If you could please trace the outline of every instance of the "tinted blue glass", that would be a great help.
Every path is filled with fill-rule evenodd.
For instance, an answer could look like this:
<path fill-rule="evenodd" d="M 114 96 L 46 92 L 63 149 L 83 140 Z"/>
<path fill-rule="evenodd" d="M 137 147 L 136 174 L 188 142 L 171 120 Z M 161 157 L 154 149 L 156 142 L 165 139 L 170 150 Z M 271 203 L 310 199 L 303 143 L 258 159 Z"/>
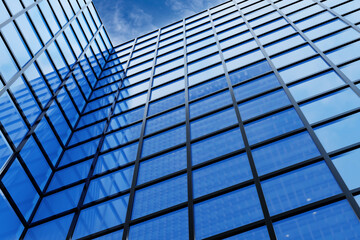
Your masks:
<path fill-rule="evenodd" d="M 6 240 L 19 239 L 20 236 L 22 231 L 23 227 L 20 221 L 5 197 L 1 190 L 0 191 L 0 212 L 1 210 L 0 219 L 0 223 L 2 227 L 0 229 L 0 238 Z"/>
<path fill-rule="evenodd" d="M 63 88 L 59 93 L 57 98 L 62 108 L 72 127 L 74 127 L 79 117 L 79 115 L 69 96 L 67 91 Z M 78 99 L 79 98 L 75 98 L 74 101 L 77 101 Z"/>
<path fill-rule="evenodd" d="M 28 219 L 39 197 L 34 187 L 19 162 L 15 160 L 3 178 L 2 181 L 7 190 L 25 218 Z"/>
<path fill-rule="evenodd" d="M 48 2 L 41 2 L 40 1 L 39 6 L 43 14 L 45 19 L 46 19 L 47 23 L 51 30 L 53 34 L 56 34 L 60 29 L 60 27 L 55 18 L 55 16 L 50 7 Z"/>
<path fill-rule="evenodd" d="M 312 54 L 313 56 L 316 52 L 308 45 L 307 45 L 297 48 L 293 49 L 287 52 L 281 54 L 271 59 L 274 64 L 276 68 L 279 68 L 301 60 L 311 56 Z"/>
<path fill-rule="evenodd" d="M 254 64 L 236 71 L 230 74 L 230 78 L 231 82 L 233 85 L 244 81 L 248 79 L 252 78 L 265 73 L 272 70 L 271 69 L 270 65 L 265 61 L 262 61 L 262 62 Z"/>
<path fill-rule="evenodd" d="M 337 65 L 341 64 L 356 58 L 360 57 L 360 41 L 357 41 L 357 42 L 350 44 L 332 51 L 326 54 L 333 63 Z"/>
<path fill-rule="evenodd" d="M 97 136 L 103 133 L 106 122 L 104 121 L 99 123 L 98 123 L 82 129 L 74 132 L 72 136 L 69 144 L 70 146 Z"/>
<path fill-rule="evenodd" d="M 45 106 L 51 97 L 52 96 L 49 89 L 46 84 L 43 78 L 40 76 L 39 71 L 36 66 L 33 64 L 27 68 L 25 72 L 25 76 L 27 81 L 31 86 L 35 92 L 43 107 Z"/>
<path fill-rule="evenodd" d="M 310 211 L 273 224 L 278 240 L 297 239 L 315 239 L 320 240 L 337 239 L 348 240 L 360 238 L 360 223 L 349 204 L 346 200 L 345 200 Z"/>
<path fill-rule="evenodd" d="M 184 92 L 180 92 L 180 93 L 175 94 L 167 97 L 163 99 L 153 102 L 149 104 L 149 110 L 148 115 L 150 116 L 168 109 L 179 105 L 182 104 L 184 104 L 185 98 Z"/>
<path fill-rule="evenodd" d="M 56 91 L 61 82 L 60 78 L 59 77 L 51 64 L 48 56 L 45 51 L 37 58 L 37 62 L 39 66 L 39 67 L 45 78 L 45 79 L 48 83 L 53 91 Z M 60 60 L 62 58 L 59 58 L 59 62 Z"/>
<path fill-rule="evenodd" d="M 304 132 L 275 142 L 253 150 L 252 151 L 253 158 L 259 175 L 261 175 L 301 162 L 315 157 L 320 155 L 320 154 L 316 146 L 307 132 Z"/>
<path fill-rule="evenodd" d="M 65 211 L 73 208 L 77 207 L 80 198 L 84 185 L 85 184 L 81 184 L 76 186 L 51 195 L 47 196 L 42 199 L 38 209 L 37 210 L 33 221 L 37 221 Z"/>
<path fill-rule="evenodd" d="M 51 173 L 51 169 L 48 164 L 46 160 L 38 146 L 34 140 L 32 136 L 26 143 L 26 144 L 21 151 L 20 154 L 30 171 L 36 182 L 40 188 L 44 187 Z"/>
<path fill-rule="evenodd" d="M 42 40 L 44 44 L 48 42 L 51 38 L 50 32 L 43 18 L 40 13 L 39 9 L 36 7 L 32 7 L 28 12 L 32 21 L 33 21 L 34 25 Z"/>
<path fill-rule="evenodd" d="M 233 103 L 232 102 L 231 96 L 229 91 L 225 91 L 208 97 L 199 101 L 190 104 L 190 117 L 192 118 L 219 108 Z"/>
<path fill-rule="evenodd" d="M 275 75 L 274 74 L 270 74 L 247 83 L 243 84 L 240 85 L 233 88 L 234 94 L 236 98 L 237 101 L 239 101 L 255 95 L 263 92 L 276 87 L 280 85 Z"/>
<path fill-rule="evenodd" d="M 175 128 L 159 134 L 145 139 L 143 144 L 142 155 L 143 157 L 177 145 L 185 142 L 186 141 L 186 137 L 185 126 L 182 126 Z"/>
<path fill-rule="evenodd" d="M 99 237 L 94 239 L 95 240 L 109 240 L 118 239 L 122 239 L 123 231 L 124 230 L 120 230 L 120 231 L 113 232 L 104 236 Z"/>
<path fill-rule="evenodd" d="M 100 173 L 125 164 L 130 162 L 135 161 L 137 153 L 138 148 L 138 144 L 136 141 L 136 143 L 128 145 L 112 151 L 106 154 L 102 155 L 99 156 L 95 170 L 95 173 Z"/>
<path fill-rule="evenodd" d="M 137 183 L 138 185 L 161 177 L 183 169 L 187 168 L 186 153 L 186 148 L 181 148 L 176 150 L 150 159 L 146 161 L 140 163 L 140 167 L 139 172 Z"/>
<path fill-rule="evenodd" d="M 20 36 L 13 22 L 10 22 L 10 23 L 4 26 L 1 30 L 6 41 L 10 48 L 12 53 L 14 54 L 16 59 L 20 66 L 24 66 L 30 59 L 31 57 L 29 52 L 23 40 Z"/>
<path fill-rule="evenodd" d="M 135 125 L 133 125 L 129 127 L 125 128 L 113 133 L 106 136 L 104 144 L 103 149 L 104 150 L 111 148 L 116 147 L 120 145 L 125 144 L 140 137 L 141 127 L 141 123 Z"/>
<path fill-rule="evenodd" d="M 55 172 L 53 176 L 49 186 L 47 190 L 50 191 L 55 189 L 75 182 L 83 179 L 87 177 L 88 176 L 91 165 L 93 159 L 90 159 L 90 160 L 77 164 L 61 170 Z"/>
<path fill-rule="evenodd" d="M 241 104 L 239 106 L 240 115 L 241 115 L 243 121 L 244 121 L 262 114 L 275 110 L 279 108 L 290 104 L 290 102 L 288 98 L 283 90 L 278 90 L 280 91 L 273 92 L 262 96 Z"/>
<path fill-rule="evenodd" d="M 134 207 L 132 215 L 132 220 L 149 214 L 187 201 L 188 200 L 187 193 L 187 175 L 182 175 L 150 186 L 143 189 L 137 190 L 135 194 Z"/>
<path fill-rule="evenodd" d="M 71 134 L 71 130 L 57 103 L 54 101 L 51 105 L 48 111 L 47 112 L 48 117 L 49 115 L 50 120 L 54 127 L 63 144 L 65 145 L 67 141 Z"/>
<path fill-rule="evenodd" d="M 308 120 L 310 124 L 316 122 L 320 121 L 325 119 L 347 111 L 351 110 L 360 106 L 360 98 L 349 88 L 336 92 L 314 100 L 305 104 L 300 106 L 301 109 L 305 116 Z"/>
<path fill-rule="evenodd" d="M 179 240 L 188 239 L 188 213 L 187 208 L 185 209 L 179 210 L 147 221 L 130 227 L 129 239 L 134 240 L 139 240 L 143 239 L 150 240 L 169 239 L 174 240 Z"/>
<path fill-rule="evenodd" d="M 9 135 L 16 147 L 18 146 L 28 130 L 20 115 L 15 106 L 10 98 L 9 94 L 6 92 L 0 96 L 0 121 Z"/>
<path fill-rule="evenodd" d="M 0 37 L 0 50 L 2 58 L 1 56 L 0 60 L 0 71 L 5 81 L 6 82 L 10 80 L 16 73 L 18 70 L 13 58 L 12 58 L 5 45 L 3 41 L 2 37 Z"/>
<path fill-rule="evenodd" d="M 149 134 L 160 130 L 185 121 L 185 107 L 181 107 L 183 108 L 176 109 L 172 111 L 168 112 L 156 117 L 147 120 L 146 125 L 145 134 Z"/>
<path fill-rule="evenodd" d="M 200 71 L 193 74 L 189 75 L 188 79 L 189 83 L 189 86 L 192 86 L 199 83 L 203 82 L 212 78 L 220 76 L 224 74 L 223 66 L 220 64 L 219 64 L 212 67 Z"/>
<path fill-rule="evenodd" d="M 242 154 L 221 161 L 202 168 L 197 170 L 193 171 L 193 178 L 194 198 L 196 198 L 225 188 L 250 179 L 252 178 L 252 174 L 248 160 L 246 154 Z"/>
<path fill-rule="evenodd" d="M 191 148 L 192 152 L 192 161 L 193 165 L 195 165 L 212 159 L 243 148 L 244 146 L 241 134 L 239 129 L 237 128 L 231 130 L 214 136 L 198 142 L 192 144 Z"/>
<path fill-rule="evenodd" d="M 359 169 L 360 165 L 359 158 L 360 160 L 360 149 L 355 149 L 355 150 L 348 152 L 345 153 L 333 158 L 333 162 L 344 181 L 350 190 L 360 187 L 360 177 L 357 170 Z"/>
<path fill-rule="evenodd" d="M 189 89 L 189 99 L 190 101 L 201 97 L 213 92 L 217 91 L 226 87 L 227 87 L 226 77 L 220 77 L 213 80 L 200 84 Z"/>
<path fill-rule="evenodd" d="M 274 215 L 305 205 L 309 204 L 334 195 L 342 192 L 341 191 L 330 171 L 326 164 L 324 162 L 320 162 L 279 176 L 266 181 L 262 182 L 262 186 L 270 215 Z"/>
<path fill-rule="evenodd" d="M 246 125 L 245 128 L 249 142 L 250 144 L 254 144 L 265 140 L 285 133 L 294 130 L 303 126 L 303 125 L 295 110 L 294 109 L 290 109 L 284 111 L 256 121 Z"/>
<path fill-rule="evenodd" d="M 340 68 L 343 73 L 352 81 L 356 81 L 360 79 L 360 60 L 353 62 L 349 64 L 345 65 L 344 66 Z"/>
<path fill-rule="evenodd" d="M 191 138 L 194 139 L 210 133 L 232 125 L 238 123 L 234 108 L 231 107 L 222 111 L 213 114 L 199 119 L 194 121 L 190 123 L 191 131 Z"/>
<path fill-rule="evenodd" d="M 86 195 L 85 202 L 86 203 L 100 199 L 122 191 L 130 188 L 132 180 L 134 167 L 132 166 L 125 169 L 120 170 L 100 178 L 94 179 L 91 182 Z"/>
<path fill-rule="evenodd" d="M 73 237 L 75 239 L 109 228 L 121 224 L 125 222 L 126 211 L 128 203 L 129 195 L 125 195 L 115 199 L 99 204 L 81 211 L 75 230 Z"/>
<path fill-rule="evenodd" d="M 72 148 L 67 149 L 64 154 L 60 162 L 59 166 L 63 166 L 68 164 L 85 158 L 94 154 L 95 154 L 97 148 L 99 144 L 99 138 L 92 141 L 79 145 L 76 146 Z"/>
<path fill-rule="evenodd" d="M 70 214 L 70 215 L 65 216 L 40 225 L 29 229 L 26 234 L 25 237 L 26 240 L 38 240 L 47 239 L 58 240 L 65 239 L 67 235 L 74 214 Z"/>
<path fill-rule="evenodd" d="M 344 84 L 343 80 L 333 71 L 331 71 L 316 76 L 311 78 L 306 79 L 306 80 L 291 86 L 289 89 L 292 95 L 296 101 L 299 101 L 308 98 L 335 88 Z"/>
<path fill-rule="evenodd" d="M 41 49 L 42 45 L 40 42 L 38 35 L 35 33 L 33 25 L 30 22 L 30 20 L 27 15 L 24 14 L 16 18 L 16 22 L 19 27 L 22 34 L 28 44 L 29 47 L 32 53 L 35 54 Z"/>
<path fill-rule="evenodd" d="M 360 141 L 360 130 L 358 126 L 360 119 L 360 113 L 357 113 L 341 119 L 340 119 L 330 123 L 324 125 L 315 129 L 315 132 L 319 139 L 322 144 L 327 152 L 330 152 L 349 145 Z"/>
<path fill-rule="evenodd" d="M 269 239 L 270 240 L 269 234 L 266 227 L 262 227 L 252 230 L 246 232 L 229 238 L 223 239 L 226 240 L 253 240 L 258 239 L 265 240 Z"/>
<path fill-rule="evenodd" d="M 202 239 L 240 226 L 245 225 L 263 218 L 263 216 L 259 201 L 255 187 L 251 186 L 252 187 L 247 187 L 200 203 L 194 205 L 196 239 Z"/>
<path fill-rule="evenodd" d="M 1 169 L 3 165 L 10 156 L 12 153 L 12 151 L 10 147 L 4 137 L 2 133 L 0 131 L 0 169 Z"/>
<path fill-rule="evenodd" d="M 112 130 L 122 126 L 124 126 L 131 123 L 142 119 L 144 115 L 144 107 L 140 107 L 140 108 L 132 110 L 132 111 L 124 113 L 117 117 L 114 117 L 110 123 L 110 130 Z M 115 107 L 115 109 L 115 115 L 117 112 Z"/>

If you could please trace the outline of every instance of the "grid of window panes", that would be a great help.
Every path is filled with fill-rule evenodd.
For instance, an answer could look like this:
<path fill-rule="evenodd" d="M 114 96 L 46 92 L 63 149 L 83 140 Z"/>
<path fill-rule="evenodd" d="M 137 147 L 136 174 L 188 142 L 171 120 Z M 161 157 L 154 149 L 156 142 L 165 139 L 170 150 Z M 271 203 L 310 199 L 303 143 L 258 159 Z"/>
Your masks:
<path fill-rule="evenodd" d="M 36 145 L 50 164 L 55 158 L 50 179 L 46 178 L 41 199 L 23 199 L 16 214 L 30 212 L 31 223 L 24 233 L 26 239 L 125 239 L 360 239 L 360 208 L 358 162 L 360 154 L 360 133 L 358 126 L 360 118 L 360 16 L 359 0 L 344 1 L 292 0 L 281 1 L 259 0 L 233 0 L 118 46 L 106 61 L 97 59 L 96 50 L 92 49 L 92 56 L 85 55 L 83 64 L 73 72 L 71 80 L 81 88 L 77 73 L 87 80 L 94 79 L 94 85 L 88 88 L 76 125 L 68 131 L 56 132 L 56 127 L 65 123 L 51 117 L 67 112 L 57 100 L 58 110 L 50 107 L 43 123 L 27 142 L 32 151 Z M 51 153 L 44 141 L 51 141 L 41 132 L 54 132 L 58 145 Z M 26 165 L 21 151 L 13 165 Z M 75 117 L 71 115 L 64 117 L 67 124 Z M 70 100 L 63 103 L 79 103 L 69 95 Z M 7 189 L 6 181 L 2 180 L 1 189 Z M 31 177 L 31 167 L 23 172 Z M 7 191 L 6 196 L 20 194 Z M 100 69 L 91 65 L 98 61 Z M 4 139 L 9 139 L 9 134 L 3 134 Z M 18 204 L 15 199 L 11 206 Z"/>
<path fill-rule="evenodd" d="M 72 194 L 72 198 L 77 197 L 74 190 L 47 197 L 47 193 L 54 187 L 53 180 L 49 186 L 50 179 L 57 179 L 60 158 L 64 160 L 65 152 L 71 152 L 73 143 L 79 141 L 76 129 L 85 124 L 79 122 L 80 117 L 94 104 L 90 96 L 99 83 L 100 75 L 112 50 L 112 46 L 91 0 L 1 0 L 0 5 L 0 165 L 0 239 L 23 239 L 26 232 L 25 239 L 52 239 L 40 231 L 52 231 L 46 227 L 41 230 L 31 230 L 26 233 L 31 223 L 67 209 L 69 203 L 62 201 L 60 194 Z M 63 239 L 60 231 L 49 233 Z M 68 182 L 70 178 L 62 178 L 61 183 Z M 50 204 L 46 210 L 43 204 Z M 52 208 L 52 204 L 56 204 L 58 208 Z"/>

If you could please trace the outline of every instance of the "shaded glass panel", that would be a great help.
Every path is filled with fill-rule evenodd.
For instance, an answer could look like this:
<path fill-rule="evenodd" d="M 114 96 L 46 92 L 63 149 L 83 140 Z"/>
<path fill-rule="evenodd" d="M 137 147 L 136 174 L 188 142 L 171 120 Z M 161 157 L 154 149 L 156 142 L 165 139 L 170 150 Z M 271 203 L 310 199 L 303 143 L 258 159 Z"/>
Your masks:
<path fill-rule="evenodd" d="M 351 151 L 332 158 L 335 166 L 342 177 L 344 181 L 350 190 L 360 187 L 360 176 L 358 173 L 358 169 L 360 169 L 360 149 L 356 149 L 356 150 Z"/>

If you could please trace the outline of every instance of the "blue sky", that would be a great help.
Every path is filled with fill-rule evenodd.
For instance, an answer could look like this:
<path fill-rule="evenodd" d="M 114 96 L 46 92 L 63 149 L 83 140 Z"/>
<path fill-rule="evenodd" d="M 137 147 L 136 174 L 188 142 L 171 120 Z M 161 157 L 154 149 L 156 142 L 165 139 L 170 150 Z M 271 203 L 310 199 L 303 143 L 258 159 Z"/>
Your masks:
<path fill-rule="evenodd" d="M 144 0 L 93 0 L 94 3 L 105 25 L 114 45 L 121 43 L 134 38 L 158 28 L 162 27 L 176 21 L 216 5 L 226 0 Z"/>

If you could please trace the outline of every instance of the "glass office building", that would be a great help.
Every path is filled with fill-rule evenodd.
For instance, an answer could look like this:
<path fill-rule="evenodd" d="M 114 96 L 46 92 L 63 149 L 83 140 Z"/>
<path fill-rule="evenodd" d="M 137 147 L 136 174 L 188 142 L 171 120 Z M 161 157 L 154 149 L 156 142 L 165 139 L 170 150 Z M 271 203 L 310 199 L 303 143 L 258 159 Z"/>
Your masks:
<path fill-rule="evenodd" d="M 360 239 L 360 112 L 360 0 L 335 1 L 303 0 L 232 0 L 113 48 L 91 0 L 2 0 L 0 4 L 0 217 L 0 239 L 95 239 L 99 240 L 126 239 L 142 240 L 231 239 L 249 240 L 268 239 L 322 239 L 347 240 Z"/>

